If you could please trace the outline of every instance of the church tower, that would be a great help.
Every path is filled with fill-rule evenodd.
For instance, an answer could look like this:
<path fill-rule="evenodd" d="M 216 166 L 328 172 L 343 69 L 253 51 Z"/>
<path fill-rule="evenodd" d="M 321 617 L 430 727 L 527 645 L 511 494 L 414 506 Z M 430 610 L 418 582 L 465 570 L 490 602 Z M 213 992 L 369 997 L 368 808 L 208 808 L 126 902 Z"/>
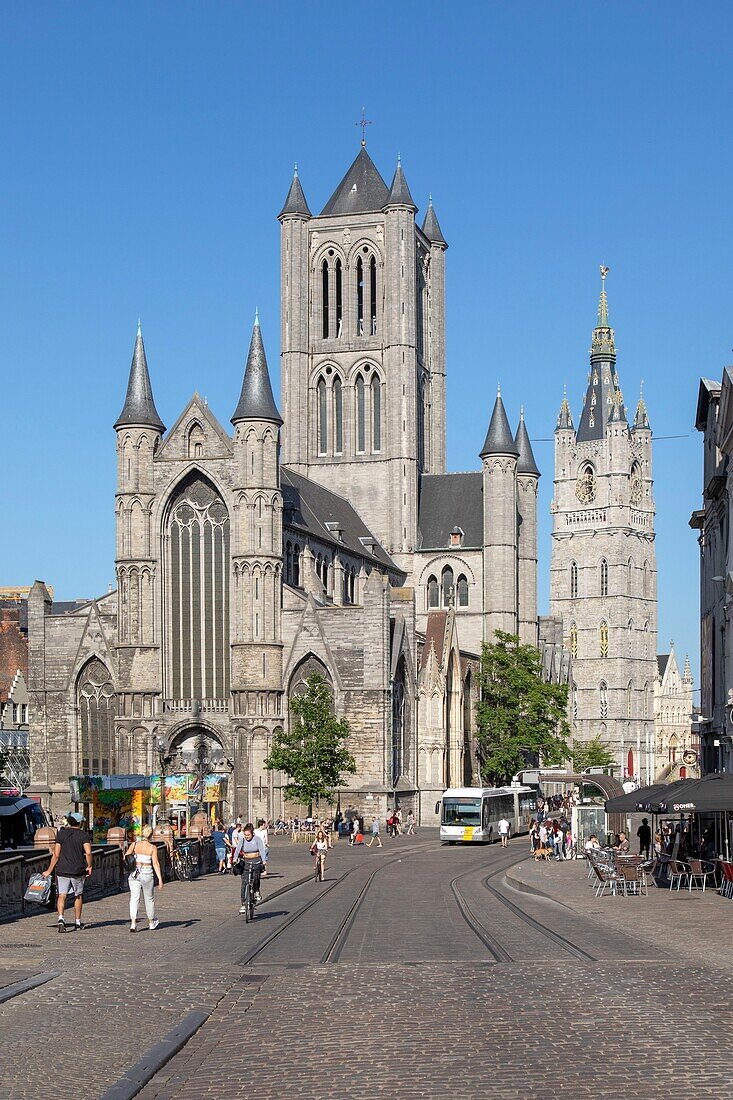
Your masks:
<path fill-rule="evenodd" d="M 360 152 L 319 215 L 312 215 L 296 171 L 281 214 L 281 331 L 283 427 L 283 464 L 347 497 L 390 554 L 410 553 L 416 545 L 419 478 L 425 473 L 443 473 L 445 468 L 445 378 L 444 259 L 447 246 L 431 201 L 422 229 L 416 225 L 416 209 L 400 162 L 388 187 L 362 142 Z"/>
<path fill-rule="evenodd" d="M 656 670 L 657 607 L 651 429 L 643 396 L 639 401 L 633 423 L 629 425 L 616 367 L 615 334 L 609 322 L 605 280 L 609 269 L 601 267 L 602 283 L 597 324 L 593 332 L 586 394 L 576 432 L 567 397 L 563 399 L 555 432 L 555 463 L 550 604 L 550 615 L 562 617 L 565 644 L 572 653 L 571 721 L 574 741 L 586 741 L 598 735 L 615 752 L 619 776 L 652 782 L 654 773 L 654 732 L 653 693 Z"/>
<path fill-rule="evenodd" d="M 517 494 L 517 467 L 519 451 L 511 431 L 500 392 L 497 396 L 483 447 L 480 455 L 483 465 L 483 557 L 484 641 L 491 643 L 497 630 L 514 635 L 518 633 L 517 541 L 518 537 Z"/>

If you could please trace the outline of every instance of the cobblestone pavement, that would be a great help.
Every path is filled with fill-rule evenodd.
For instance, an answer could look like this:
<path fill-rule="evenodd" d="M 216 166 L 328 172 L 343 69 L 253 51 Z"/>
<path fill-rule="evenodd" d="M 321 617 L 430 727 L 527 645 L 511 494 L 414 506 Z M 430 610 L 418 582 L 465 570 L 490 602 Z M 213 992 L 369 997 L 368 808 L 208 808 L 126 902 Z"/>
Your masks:
<path fill-rule="evenodd" d="M 729 1095 L 733 1079 L 722 1040 L 733 1024 L 730 972 L 658 947 L 661 937 L 638 936 L 634 918 L 647 899 L 616 927 L 600 921 L 585 905 L 583 865 L 566 865 L 580 891 L 576 910 L 511 888 L 503 873 L 524 856 L 522 850 L 440 848 L 433 833 L 364 852 L 340 843 L 330 855 L 326 884 L 306 883 L 267 902 L 272 892 L 309 874 L 312 864 L 305 849 L 277 841 L 273 847 L 273 869 L 256 922 L 246 927 L 238 913 L 238 880 L 210 877 L 193 884 L 168 884 L 158 902 L 161 927 L 154 933 L 127 933 L 127 894 L 94 902 L 85 912 L 93 927 L 59 937 L 48 914 L 0 926 L 0 986 L 52 968 L 63 976 L 0 1006 L 0 1098 L 56 1098 L 62 1080 L 79 1100 L 95 1099 L 194 1008 L 208 1013 L 207 1021 L 137 1095 L 146 1100 L 201 1097 L 318 1100 L 353 1095 L 387 1097 L 409 1088 L 410 1097 L 508 1097 L 562 1088 L 572 1096 L 617 1097 L 632 1089 L 640 1100 L 668 1097 L 672 1082 L 689 1097 Z M 450 883 L 458 888 L 476 923 L 497 938 L 512 961 L 496 963 L 459 911 Z M 681 1005 L 695 1046 L 670 1042 L 670 1019 L 679 1020 Z M 545 926 L 592 954 L 593 960 L 575 958 L 541 932 Z M 489 882 L 540 925 L 529 924 L 482 885 L 489 874 Z M 289 926 L 247 965 L 243 960 L 288 920 Z M 719 912 L 706 901 L 698 919 L 720 924 Z M 567 867 L 555 864 L 545 869 L 556 890 Z M 321 962 L 335 941 L 339 946 L 338 962 Z"/>

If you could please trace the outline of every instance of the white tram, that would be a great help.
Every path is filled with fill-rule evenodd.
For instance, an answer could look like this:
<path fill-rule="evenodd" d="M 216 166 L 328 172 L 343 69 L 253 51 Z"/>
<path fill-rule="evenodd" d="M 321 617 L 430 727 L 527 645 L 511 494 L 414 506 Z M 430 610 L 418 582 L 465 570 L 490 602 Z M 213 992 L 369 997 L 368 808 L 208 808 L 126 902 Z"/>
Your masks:
<path fill-rule="evenodd" d="M 523 786 L 499 788 L 462 788 L 446 789 L 435 811 L 440 813 L 440 840 L 444 843 L 488 843 L 499 837 L 498 824 L 504 817 L 510 822 L 512 835 L 529 831 L 530 824 L 536 813 L 536 790 Z"/>

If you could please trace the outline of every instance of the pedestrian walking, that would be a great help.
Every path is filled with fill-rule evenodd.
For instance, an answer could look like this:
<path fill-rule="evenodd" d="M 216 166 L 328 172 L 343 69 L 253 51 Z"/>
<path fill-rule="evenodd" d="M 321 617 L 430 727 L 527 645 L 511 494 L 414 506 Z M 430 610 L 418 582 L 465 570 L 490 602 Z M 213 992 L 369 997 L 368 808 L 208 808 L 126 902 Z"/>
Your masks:
<path fill-rule="evenodd" d="M 405 835 L 415 835 L 415 815 L 413 811 L 409 810 L 407 815 L 406 822 L 406 831 Z"/>
<path fill-rule="evenodd" d="M 371 847 L 374 842 L 376 841 L 378 848 L 383 846 L 380 835 L 380 824 L 378 818 L 374 816 L 371 827 L 371 832 L 372 836 L 371 839 L 367 845 L 367 847 Z"/>
<path fill-rule="evenodd" d="M 75 930 L 82 930 L 85 926 L 82 922 L 83 892 L 86 879 L 92 874 L 93 860 L 91 843 L 88 834 L 81 829 L 84 819 L 81 813 L 76 812 L 68 815 L 69 826 L 58 831 L 50 865 L 42 876 L 49 877 L 56 871 L 58 896 L 57 903 L 57 927 L 60 934 L 67 931 L 64 915 L 67 895 L 73 889 L 74 897 Z"/>
<path fill-rule="evenodd" d="M 650 858 L 650 852 L 652 836 L 652 832 L 648 822 L 648 818 L 642 818 L 641 824 L 637 830 L 637 837 L 639 841 L 639 854 L 648 859 Z"/>
<path fill-rule="evenodd" d="M 222 821 L 217 821 L 216 827 L 213 831 L 213 839 L 219 874 L 226 874 L 227 850 L 227 837 Z"/>
<path fill-rule="evenodd" d="M 498 824 L 498 828 L 501 841 L 501 848 L 507 848 L 508 846 L 511 829 L 511 825 L 508 819 L 502 818 Z"/>
<path fill-rule="evenodd" d="M 134 855 L 135 861 L 135 868 L 128 877 L 128 883 L 130 894 L 130 932 L 135 933 L 137 929 L 137 917 L 141 896 L 143 898 L 150 931 L 155 930 L 159 925 L 159 920 L 155 917 L 154 904 L 154 896 L 155 878 L 157 877 L 159 890 L 163 888 L 163 879 L 156 845 L 151 843 L 153 829 L 149 824 L 142 828 L 141 839 L 132 842 L 124 856 Z"/>

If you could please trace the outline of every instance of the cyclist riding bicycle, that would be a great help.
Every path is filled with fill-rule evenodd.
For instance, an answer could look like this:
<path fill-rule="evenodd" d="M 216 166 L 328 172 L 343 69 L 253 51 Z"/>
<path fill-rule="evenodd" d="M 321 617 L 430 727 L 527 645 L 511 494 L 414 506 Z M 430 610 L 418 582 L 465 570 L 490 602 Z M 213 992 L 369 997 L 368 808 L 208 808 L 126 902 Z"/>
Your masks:
<path fill-rule="evenodd" d="M 241 878 L 241 904 L 240 913 L 246 913 L 245 897 L 248 878 L 248 873 L 251 869 L 255 903 L 261 901 L 260 887 L 260 878 L 267 861 L 264 843 L 260 837 L 255 835 L 254 824 L 247 823 L 234 851 L 233 866 L 241 859 L 244 863 L 243 872 Z"/>
<path fill-rule="evenodd" d="M 315 867 L 317 876 L 322 882 L 325 876 L 325 867 L 328 844 L 328 839 L 324 830 L 321 828 L 317 831 L 316 837 L 310 850 L 315 859 Z"/>

